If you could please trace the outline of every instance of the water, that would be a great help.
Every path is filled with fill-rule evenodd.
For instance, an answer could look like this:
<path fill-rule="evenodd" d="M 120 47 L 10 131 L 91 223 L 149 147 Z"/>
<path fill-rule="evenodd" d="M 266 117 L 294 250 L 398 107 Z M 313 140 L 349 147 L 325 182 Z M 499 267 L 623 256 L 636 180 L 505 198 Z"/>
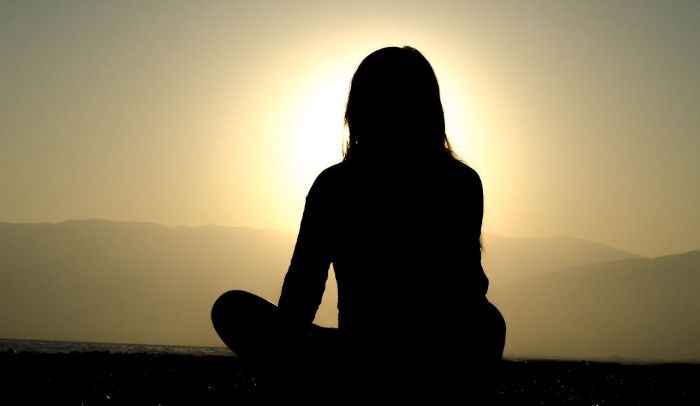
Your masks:
<path fill-rule="evenodd" d="M 137 344 L 103 343 L 74 342 L 64 341 L 30 340 L 4 339 L 0 339 L 0 353 L 9 351 L 24 352 L 53 353 L 90 352 L 131 353 L 170 354 L 202 356 L 209 356 L 213 355 L 222 356 L 233 356 L 231 351 L 222 347 L 198 347 L 176 346 L 145 345 Z"/>

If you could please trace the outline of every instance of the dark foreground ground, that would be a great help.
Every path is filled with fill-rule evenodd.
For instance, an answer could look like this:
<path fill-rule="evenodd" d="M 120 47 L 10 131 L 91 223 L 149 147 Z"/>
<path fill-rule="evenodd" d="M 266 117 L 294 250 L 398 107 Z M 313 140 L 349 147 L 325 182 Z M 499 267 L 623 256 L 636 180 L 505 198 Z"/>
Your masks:
<path fill-rule="evenodd" d="M 97 352 L 62 354 L 8 352 L 0 354 L 0 404 L 33 404 L 39 401 L 52 404 L 163 404 L 246 404 L 256 397 L 256 380 L 244 371 L 235 357 L 138 354 L 117 354 Z M 499 404 L 520 405 L 700 405 L 700 364 L 633 365 L 605 363 L 548 361 L 504 361 L 498 389 Z"/>

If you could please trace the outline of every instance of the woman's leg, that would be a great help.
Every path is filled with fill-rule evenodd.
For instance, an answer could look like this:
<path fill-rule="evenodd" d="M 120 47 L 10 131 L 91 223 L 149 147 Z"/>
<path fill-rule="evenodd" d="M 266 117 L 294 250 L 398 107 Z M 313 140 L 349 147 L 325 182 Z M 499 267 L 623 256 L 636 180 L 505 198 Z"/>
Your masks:
<path fill-rule="evenodd" d="M 475 378 L 471 378 L 474 399 L 479 399 L 482 404 L 494 404 L 498 402 L 497 384 L 501 375 L 502 359 L 506 334 L 506 326 L 504 318 L 498 309 L 491 302 L 486 302 L 480 311 L 476 322 L 482 333 L 476 335 L 474 345 L 475 361 L 471 372 Z"/>
<path fill-rule="evenodd" d="M 214 327 L 223 342 L 268 386 L 267 390 L 299 393 L 307 389 L 313 392 L 314 388 L 303 388 L 310 382 L 318 382 L 319 378 L 314 376 L 326 371 L 334 359 L 333 355 L 337 350 L 337 330 L 312 325 L 302 326 L 291 324 L 283 318 L 275 305 L 253 294 L 243 291 L 234 290 L 225 293 L 214 303 L 211 316 Z"/>
<path fill-rule="evenodd" d="M 265 357 L 275 346 L 274 341 L 278 340 L 281 328 L 275 305 L 253 294 L 244 291 L 234 290 L 225 293 L 219 297 L 213 306 L 211 316 L 214 327 L 219 336 L 225 344 L 241 358 L 254 360 L 260 357 Z"/>
<path fill-rule="evenodd" d="M 451 403 L 458 399 L 477 404 L 493 404 L 497 398 L 496 386 L 499 379 L 505 340 L 506 323 L 499 310 L 491 303 L 484 301 L 470 309 L 462 318 L 463 324 L 457 329 L 446 332 L 442 330 L 425 348 L 429 355 L 428 364 L 421 369 L 429 371 L 427 375 L 419 374 L 420 378 L 426 380 L 425 391 L 435 397 L 436 403 L 444 402 Z"/>
<path fill-rule="evenodd" d="M 506 335 L 506 323 L 500 311 L 490 302 L 486 302 L 482 311 L 480 321 L 484 328 L 485 333 L 482 339 L 484 341 L 480 343 L 484 351 L 482 354 L 485 362 L 492 361 L 499 361 L 502 359 Z"/>

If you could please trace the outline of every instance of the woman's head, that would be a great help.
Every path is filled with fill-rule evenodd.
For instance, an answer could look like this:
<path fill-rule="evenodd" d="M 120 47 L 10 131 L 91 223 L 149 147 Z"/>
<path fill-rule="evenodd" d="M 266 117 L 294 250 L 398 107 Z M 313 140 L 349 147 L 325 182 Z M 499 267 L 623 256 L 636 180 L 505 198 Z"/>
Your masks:
<path fill-rule="evenodd" d="M 430 64 L 420 52 L 410 47 L 388 47 L 373 52 L 362 61 L 353 77 L 345 115 L 345 121 L 349 130 L 349 138 L 345 152 L 346 160 L 357 156 L 389 156 L 395 154 L 442 156 L 452 156 L 450 146 L 446 137 L 444 117 L 437 79 Z"/>

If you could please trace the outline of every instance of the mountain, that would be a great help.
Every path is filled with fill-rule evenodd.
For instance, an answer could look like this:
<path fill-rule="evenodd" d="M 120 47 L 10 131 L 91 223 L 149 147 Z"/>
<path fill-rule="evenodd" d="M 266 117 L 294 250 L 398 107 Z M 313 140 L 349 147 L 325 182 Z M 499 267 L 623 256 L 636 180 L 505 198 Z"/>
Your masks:
<path fill-rule="evenodd" d="M 642 258 L 613 261 L 576 267 L 537 276 L 493 289 L 489 296 L 506 318 L 508 329 L 507 334 L 506 355 L 513 357 L 593 359 L 618 359 L 652 361 L 700 361 L 700 250 L 687 253 L 648 259 Z"/>
<path fill-rule="evenodd" d="M 515 281 L 546 273 L 570 267 L 627 258 L 642 258 L 638 255 L 626 252 L 601 244 L 569 237 L 537 238 L 526 238 L 508 237 L 486 234 L 483 238 L 483 264 L 492 289 Z"/>
<path fill-rule="evenodd" d="M 293 236 L 277 232 L 212 226 L 172 229 L 153 224 L 91 220 L 87 221 L 70 221 L 58 224 L 18 224 L 0 223 L 0 337 L 109 342 L 122 342 L 187 345 L 221 345 L 209 322 L 209 313 L 214 300 L 224 291 L 236 288 L 253 291 L 270 300 L 276 301 L 293 247 Z"/>
<path fill-rule="evenodd" d="M 209 322 L 210 307 L 220 294 L 231 289 L 245 289 L 276 303 L 294 246 L 295 235 L 275 231 L 214 226 L 170 228 L 148 223 L 113 222 L 100 220 L 74 220 L 61 223 L 24 224 L 0 223 L 0 337 L 109 342 L 124 342 L 184 345 L 222 345 Z M 598 244 L 569 238 L 537 239 L 513 238 L 485 235 L 484 240 L 484 265 L 491 282 L 491 292 L 501 293 L 498 287 L 514 287 L 508 283 L 556 269 L 633 255 Z M 331 274 L 324 300 L 316 319 L 318 323 L 328 326 L 336 325 L 337 315 L 336 305 L 337 291 Z M 508 290 L 504 297 L 512 298 Z M 515 327 L 518 318 L 511 321 Z"/>

